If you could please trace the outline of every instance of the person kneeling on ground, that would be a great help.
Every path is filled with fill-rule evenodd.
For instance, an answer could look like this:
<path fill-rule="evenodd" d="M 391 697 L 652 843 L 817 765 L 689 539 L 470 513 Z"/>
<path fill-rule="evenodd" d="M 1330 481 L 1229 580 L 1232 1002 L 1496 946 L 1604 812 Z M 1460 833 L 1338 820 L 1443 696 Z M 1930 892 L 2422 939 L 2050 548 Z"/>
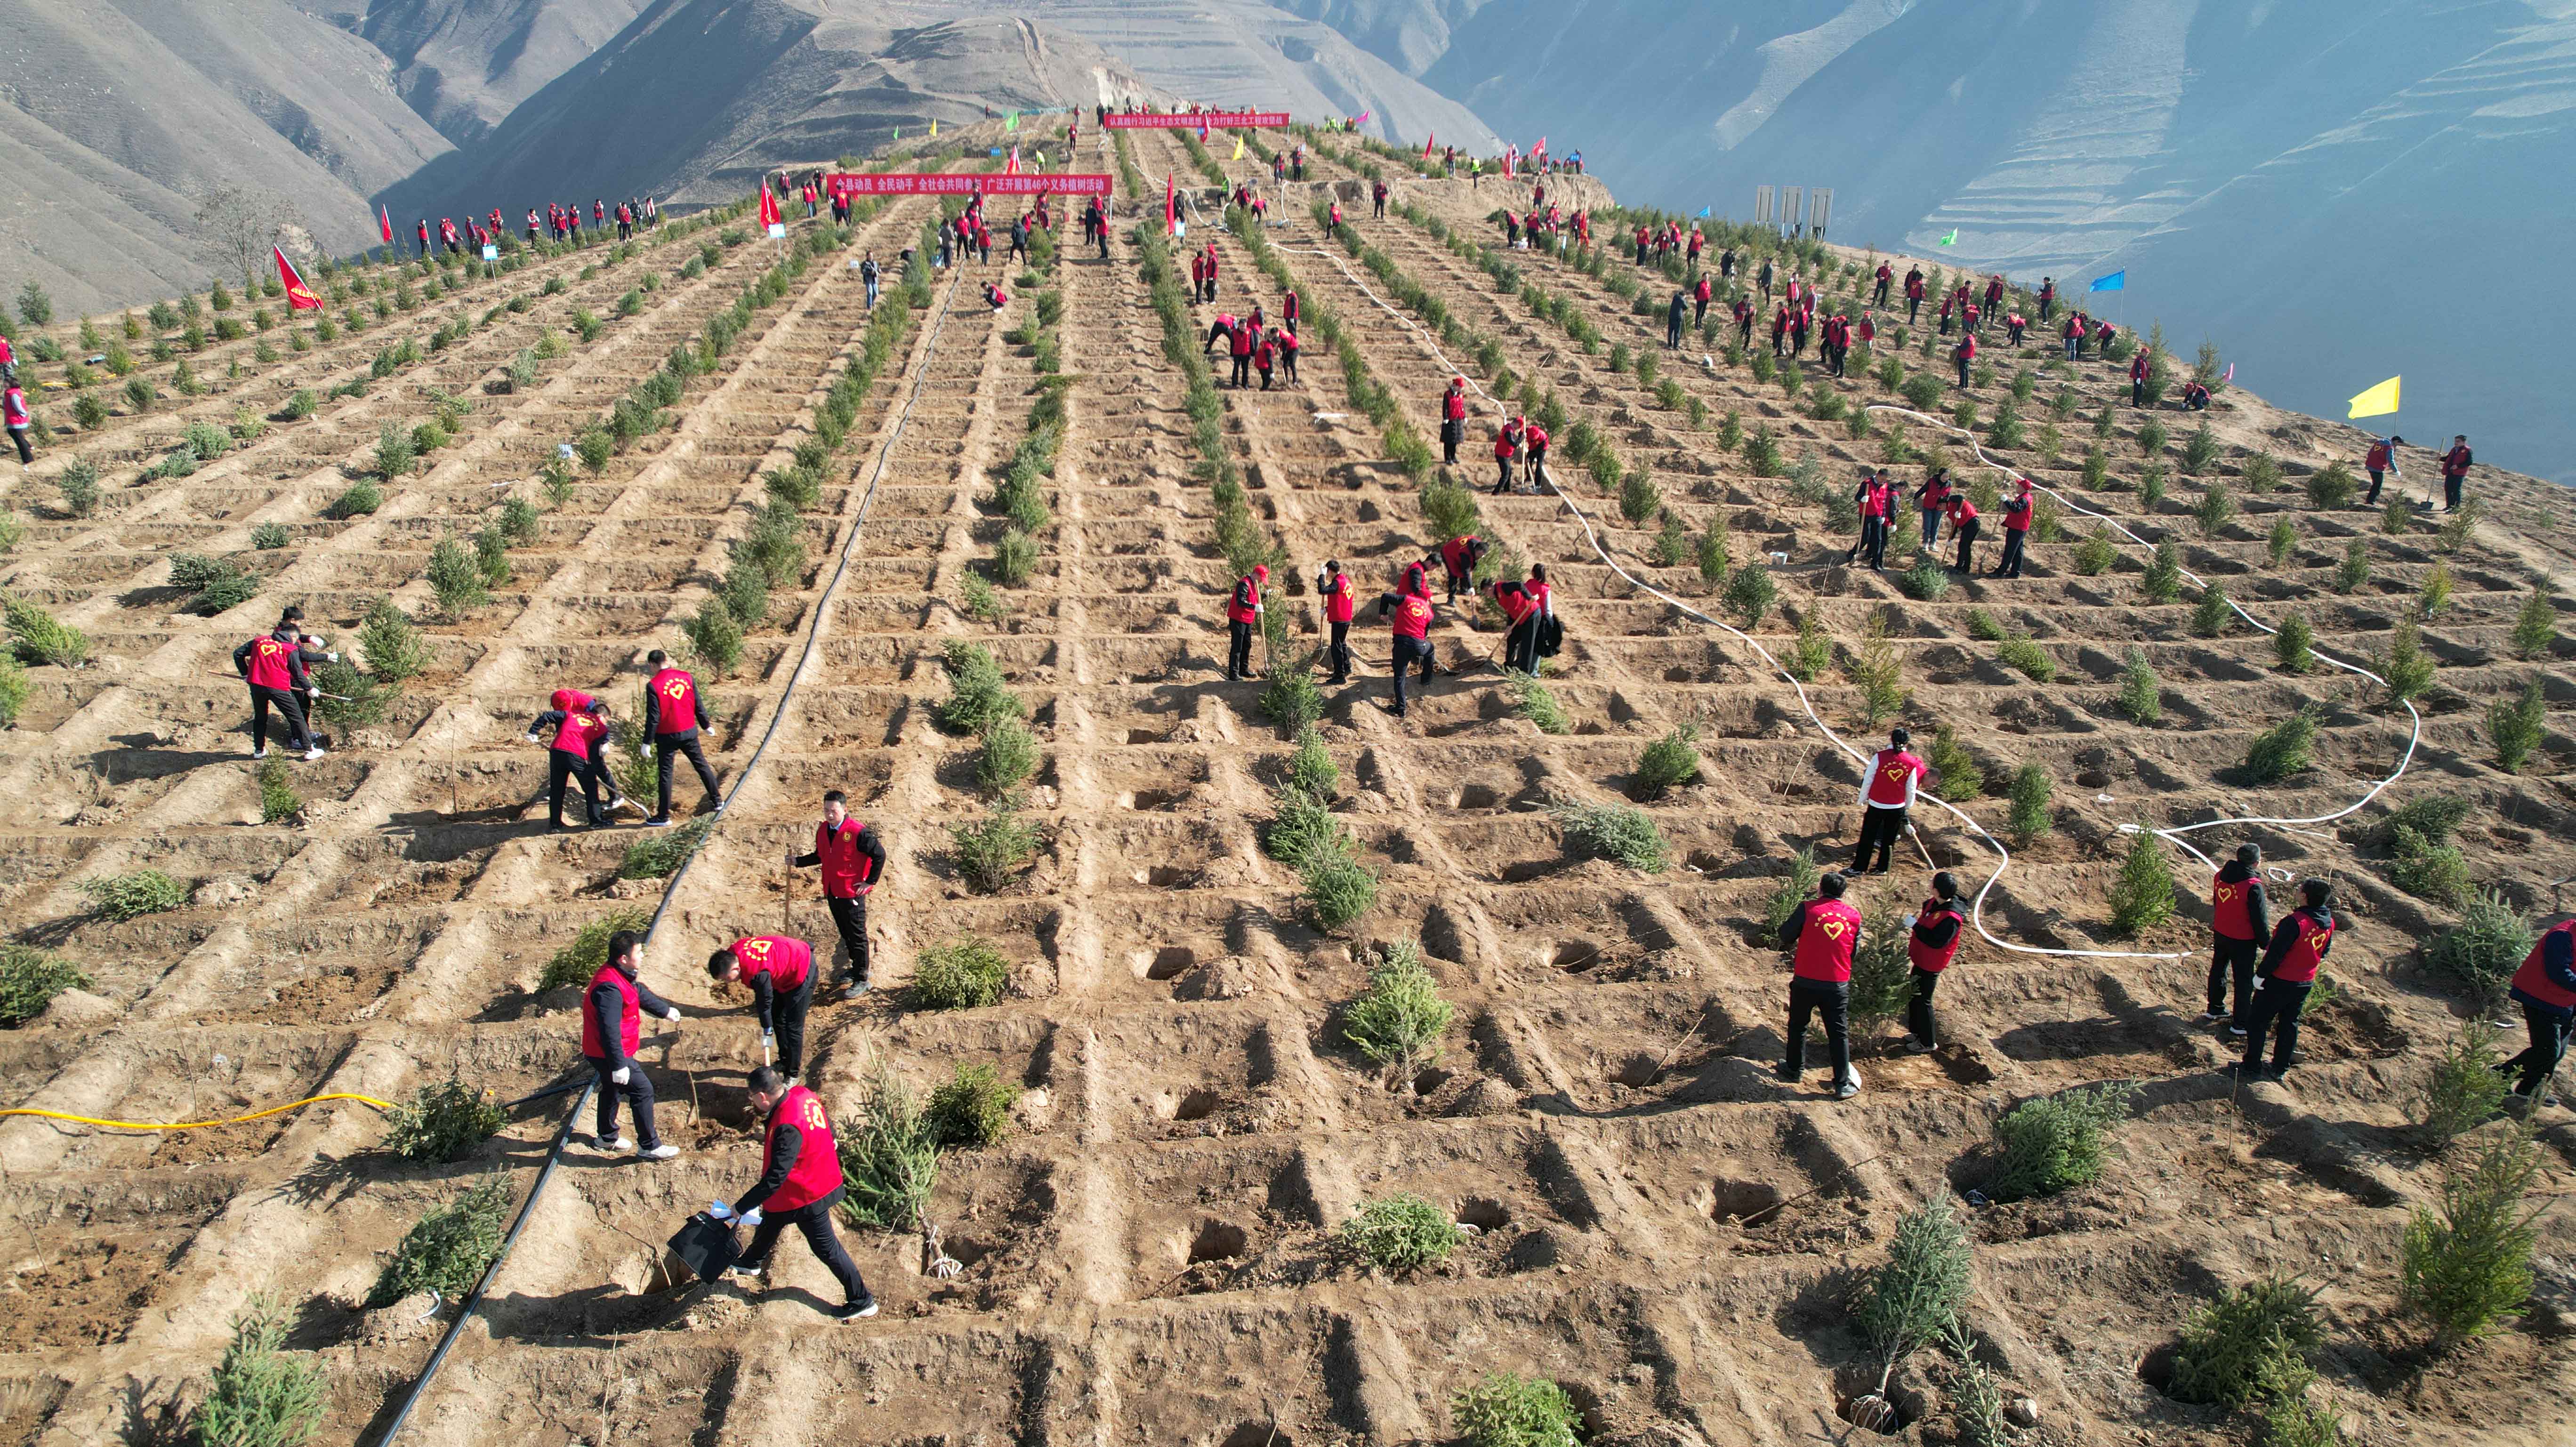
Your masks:
<path fill-rule="evenodd" d="M 879 1305 L 832 1227 L 831 1211 L 847 1192 L 832 1126 L 819 1098 L 807 1088 L 784 1081 L 773 1068 L 762 1067 L 750 1072 L 749 1100 L 765 1119 L 764 1168 L 758 1183 L 731 1206 L 715 1202 L 708 1213 L 717 1220 L 737 1219 L 755 1228 L 751 1242 L 728 1274 L 765 1275 L 778 1238 L 789 1223 L 798 1226 L 813 1252 L 843 1287 L 846 1303 L 829 1314 L 844 1322 L 875 1316 Z"/>
<path fill-rule="evenodd" d="M 1782 1081 L 1794 1084 L 1802 1078 L 1806 1034 L 1811 1017 L 1821 1015 L 1828 1042 L 1836 1099 L 1849 1099 L 1860 1091 L 1859 1081 L 1852 1067 L 1848 1029 L 1849 980 L 1862 925 L 1860 913 L 1842 900 L 1847 880 L 1838 872 L 1819 879 L 1817 897 L 1802 903 L 1779 930 L 1779 947 L 1792 952 L 1793 976 L 1790 986 L 1785 1058 L 1777 1073 Z"/>

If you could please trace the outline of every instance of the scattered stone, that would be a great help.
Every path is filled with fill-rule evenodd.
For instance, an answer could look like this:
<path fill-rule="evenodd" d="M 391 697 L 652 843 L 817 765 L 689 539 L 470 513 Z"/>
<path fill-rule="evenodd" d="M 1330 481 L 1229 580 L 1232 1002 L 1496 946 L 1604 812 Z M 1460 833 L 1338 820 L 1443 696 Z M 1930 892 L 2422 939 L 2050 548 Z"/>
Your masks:
<path fill-rule="evenodd" d="M 381 1347 L 403 1342 L 435 1337 L 443 1331 L 442 1316 L 453 1308 L 431 1293 L 421 1292 L 404 1298 L 389 1306 L 361 1313 L 359 1339 L 362 1345 Z"/>
<path fill-rule="evenodd" d="M 2024 1428 L 2036 1427 L 2040 1420 L 2040 1408 L 2035 1399 L 2025 1396 L 2012 1400 L 2005 1409 L 2008 1420 L 2015 1425 Z"/>
<path fill-rule="evenodd" d="M 1261 985 L 1267 972 L 1264 966 L 1247 958 L 1229 955 L 1208 961 L 1182 976 L 1175 988 L 1175 998 L 1187 1001 L 1211 1001 L 1244 998 L 1254 993 Z"/>
<path fill-rule="evenodd" d="M 197 885 L 192 895 L 192 906 L 199 908 L 222 908 L 246 902 L 256 895 L 256 885 L 247 875 L 224 874 L 210 877 Z"/>
<path fill-rule="evenodd" d="M 1051 785 L 1037 785 L 1030 790 L 1028 798 L 1029 804 L 1032 808 L 1047 810 L 1058 807 L 1059 801 L 1058 791 Z"/>

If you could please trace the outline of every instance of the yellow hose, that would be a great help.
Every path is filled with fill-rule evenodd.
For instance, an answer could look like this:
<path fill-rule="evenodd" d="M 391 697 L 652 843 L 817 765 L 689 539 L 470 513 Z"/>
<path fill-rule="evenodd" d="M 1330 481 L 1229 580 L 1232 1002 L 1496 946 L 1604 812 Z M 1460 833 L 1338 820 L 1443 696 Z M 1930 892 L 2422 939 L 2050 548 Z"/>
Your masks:
<path fill-rule="evenodd" d="M 94 1118 L 35 1108 L 0 1108 L 0 1117 L 29 1116 L 102 1127 L 146 1131 L 188 1130 L 243 1123 L 316 1103 L 335 1100 L 354 1100 L 383 1111 L 394 1109 L 392 1103 L 362 1094 L 334 1093 L 315 1096 L 229 1119 L 173 1123 L 150 1123 Z"/>

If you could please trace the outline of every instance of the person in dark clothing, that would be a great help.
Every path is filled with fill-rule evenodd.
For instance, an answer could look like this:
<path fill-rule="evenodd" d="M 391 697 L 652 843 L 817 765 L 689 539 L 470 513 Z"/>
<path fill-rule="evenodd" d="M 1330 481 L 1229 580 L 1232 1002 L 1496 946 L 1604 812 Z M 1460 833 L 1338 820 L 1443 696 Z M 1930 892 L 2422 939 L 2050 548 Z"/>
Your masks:
<path fill-rule="evenodd" d="M 2473 454 L 2464 435 L 2455 435 L 2454 444 L 2444 455 L 2441 460 L 2445 494 L 2445 512 L 2455 511 L 2460 507 L 2465 476 L 2473 461 Z"/>
<path fill-rule="evenodd" d="M 707 1213 L 718 1221 L 736 1219 L 754 1228 L 751 1242 L 729 1272 L 757 1277 L 765 1274 L 779 1236 L 790 1223 L 800 1228 L 810 1248 L 843 1288 L 846 1303 L 829 1314 L 842 1323 L 875 1316 L 879 1306 L 833 1228 L 831 1211 L 847 1192 L 835 1137 L 820 1098 L 765 1066 L 750 1073 L 748 1095 L 765 1122 L 763 1173 L 753 1188 L 729 1206 L 717 1201 Z"/>
<path fill-rule="evenodd" d="M 1859 912 L 1843 900 L 1847 882 L 1841 874 L 1828 874 L 1819 879 L 1817 897 L 1801 903 L 1778 932 L 1779 948 L 1791 952 L 1793 965 L 1784 1063 L 1778 1068 L 1779 1079 L 1794 1084 L 1802 1078 L 1807 1030 L 1811 1019 L 1821 1015 L 1828 1042 L 1836 1098 L 1848 1099 L 1860 1092 L 1859 1080 L 1851 1065 L 1848 1019 L 1851 964 L 1860 938 L 1862 922 Z"/>
<path fill-rule="evenodd" d="M 775 1061 L 792 1086 L 801 1075 L 804 1055 L 805 1024 L 816 983 L 812 946 L 804 940 L 783 936 L 743 937 L 712 953 L 707 963 L 709 976 L 717 986 L 743 985 L 752 995 L 755 1020 L 760 1026 L 765 1059 L 774 1047 Z"/>
<path fill-rule="evenodd" d="M 582 1019 L 582 1050 L 598 1078 L 598 1100 L 594 1143 L 601 1151 L 634 1151 L 640 1161 L 666 1161 L 678 1155 L 678 1148 L 659 1141 L 653 1122 L 654 1091 L 645 1070 L 634 1057 L 640 1042 L 640 1020 L 644 1012 L 674 1023 L 680 1018 L 679 1008 L 656 994 L 637 980 L 642 940 L 636 932 L 620 931 L 610 937 L 605 960 L 587 987 Z M 633 1141 L 617 1135 L 617 1112 L 621 1097 L 632 1107 L 637 1135 Z"/>
<path fill-rule="evenodd" d="M 2331 886 L 2326 880 L 2312 878 L 2302 882 L 2302 905 L 2288 914 L 2274 930 L 2264 956 L 2256 968 L 2252 1000 L 2248 1010 L 2245 1055 L 2235 1068 L 2240 1077 L 2249 1078 L 2264 1074 L 2263 1055 L 2267 1035 L 2274 1036 L 2269 1078 L 2280 1080 L 2295 1061 L 2299 1019 L 2321 963 L 2329 951 L 2335 926 L 2330 906 Z"/>
<path fill-rule="evenodd" d="M 1261 592 L 1268 582 L 1269 572 L 1266 564 L 1257 564 L 1250 573 L 1238 579 L 1228 601 L 1229 654 L 1225 672 L 1226 681 L 1231 682 L 1252 677 L 1252 639 L 1264 609 Z"/>
<path fill-rule="evenodd" d="M 1667 317 L 1667 350 L 1680 348 L 1683 333 L 1688 322 L 1688 295 L 1684 290 L 1676 289 L 1668 306 Z"/>
<path fill-rule="evenodd" d="M 2240 1037 L 2246 1034 L 2251 983 L 2258 952 L 2271 931 L 2267 897 L 2261 874 L 2261 849 L 2257 843 L 2241 844 L 2233 860 L 2214 873 L 2212 886 L 2213 942 L 2206 992 L 2207 1009 L 2198 1019 L 2203 1025 L 2229 1020 L 2229 1034 Z"/>
<path fill-rule="evenodd" d="M 1425 692 L 1434 672 L 1434 650 L 1427 637 L 1429 627 L 1436 621 L 1436 610 L 1429 596 L 1427 577 L 1405 592 L 1383 592 L 1378 602 L 1379 617 L 1387 619 L 1392 611 L 1391 632 L 1394 701 L 1391 712 L 1399 719 L 1407 715 L 1405 683 L 1408 670 L 1418 665 L 1420 682 Z"/>
<path fill-rule="evenodd" d="M 1354 587 L 1337 559 L 1327 563 L 1317 579 L 1317 594 L 1323 601 L 1326 619 L 1330 629 L 1328 656 L 1332 671 L 1327 683 L 1339 684 L 1347 681 L 1351 665 L 1351 655 L 1347 641 L 1349 626 L 1354 614 Z"/>
<path fill-rule="evenodd" d="M 1441 421 L 1440 436 L 1444 452 L 1444 465 L 1455 466 L 1457 462 L 1457 450 L 1463 439 L 1466 418 L 1465 379 L 1461 376 L 1455 376 L 1441 399 L 1440 410 Z"/>
<path fill-rule="evenodd" d="M 283 617 L 274 630 L 239 646 L 233 654 L 234 665 L 250 687 L 255 759 L 266 757 L 269 711 L 274 707 L 285 722 L 290 750 L 311 761 L 323 757 L 324 751 L 310 734 L 300 696 L 313 690 L 302 660 L 300 623 Z"/>
<path fill-rule="evenodd" d="M 1907 1047 L 1912 1053 L 1927 1053 L 1937 1048 L 1939 1042 L 1933 996 L 1941 974 L 1953 963 L 1962 940 L 1966 918 L 1961 909 L 1955 877 L 1944 870 L 1933 875 L 1933 894 L 1906 923 L 1913 992 L 1908 1004 L 1907 1022 L 1911 1037 Z"/>
<path fill-rule="evenodd" d="M 674 756 L 685 756 L 692 764 L 704 791 L 703 812 L 715 812 L 722 807 L 717 777 L 705 757 L 698 732 L 712 723 L 707 708 L 690 672 L 669 665 L 665 652 L 655 649 L 647 655 L 647 665 L 655 670 L 646 687 L 654 714 L 645 722 L 650 729 L 657 765 L 657 807 L 646 821 L 648 827 L 669 827 Z"/>
<path fill-rule="evenodd" d="M 2523 1052 L 2494 1066 L 2500 1074 L 2521 1076 L 2514 1089 L 2526 1106 L 2547 1103 L 2542 1093 L 2566 1051 L 2572 1030 L 2576 1030 L 2576 917 L 2555 922 L 2539 937 L 2512 978 L 2510 995 L 2522 1008 L 2530 1044 Z"/>
<path fill-rule="evenodd" d="M 843 791 L 830 790 L 823 797 L 823 818 L 816 831 L 813 851 L 801 854 L 790 851 L 786 859 L 790 868 L 819 867 L 827 904 L 847 961 L 842 981 L 845 999 L 854 999 L 869 990 L 870 958 L 866 899 L 885 874 L 887 855 L 881 839 L 871 827 L 849 816 Z"/>
<path fill-rule="evenodd" d="M 540 730 L 554 729 L 549 749 L 549 783 L 550 829 L 563 830 L 562 810 L 568 782 L 579 781 L 584 792 L 587 823 L 592 827 L 607 827 L 610 813 L 625 803 L 598 757 L 608 731 L 608 704 L 575 690 L 558 688 L 551 697 L 551 707 L 530 722 L 524 741 L 537 743 Z M 599 798 L 603 785 L 611 798 L 605 806 Z"/>

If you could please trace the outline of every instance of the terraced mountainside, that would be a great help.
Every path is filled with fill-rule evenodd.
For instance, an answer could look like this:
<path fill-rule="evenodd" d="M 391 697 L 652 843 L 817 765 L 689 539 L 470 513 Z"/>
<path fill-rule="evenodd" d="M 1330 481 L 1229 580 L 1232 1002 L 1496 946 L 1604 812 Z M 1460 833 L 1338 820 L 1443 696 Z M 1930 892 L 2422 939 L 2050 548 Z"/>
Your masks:
<path fill-rule="evenodd" d="M 418 1224 L 482 1191 L 505 1217 L 561 1159 L 400 1442 L 1493 1442 L 1458 1400 L 1499 1370 L 1558 1382 L 1592 1444 L 1873 1440 L 1844 1418 L 1883 1370 L 1849 1303 L 1942 1188 L 2000 1198 L 1968 1208 L 1970 1357 L 1917 1350 L 1890 1379 L 1899 1440 L 1965 1441 L 1979 1380 L 2030 1407 L 2020 1443 L 2244 1442 L 2256 1418 L 2173 1389 L 2177 1332 L 2221 1292 L 2281 1272 L 2317 1291 L 2314 1403 L 2358 1442 L 2554 1444 L 2570 1432 L 2571 1228 L 2543 1214 L 2531 1312 L 2443 1353 L 2398 1302 L 2403 1232 L 2510 1124 L 2442 1144 L 2415 1124 L 2436 1064 L 2493 996 L 2433 963 L 2474 882 L 2537 915 L 2576 866 L 2566 509 L 2549 483 L 2479 470 L 2473 524 L 2367 509 L 2335 487 L 2362 434 L 2224 390 L 2207 416 L 2127 407 L 2126 367 L 1995 338 L 1964 391 L 1918 336 L 1886 336 L 1841 378 L 1737 356 L 1714 328 L 1663 351 L 1664 273 L 1500 247 L 1497 187 L 1417 179 L 1384 152 L 1327 153 L 1255 233 L 1216 212 L 1228 168 L 1180 133 L 1141 133 L 1082 159 L 1123 179 L 1110 260 L 1064 233 L 1033 262 L 895 274 L 872 314 L 852 261 L 919 245 L 938 205 L 909 198 L 771 244 L 727 212 L 505 270 L 369 267 L 330 275 L 333 326 L 214 339 L 85 389 L 106 414 L 68 424 L 8 492 L 0 591 L 87 635 L 86 665 L 36 664 L 0 749 L 0 896 L 14 944 L 76 965 L 86 979 L 0 1039 L 1 1106 L 130 1121 L 211 1121 L 333 1092 L 404 1102 L 447 1080 L 508 1107 L 445 1160 L 400 1157 L 378 1112 L 349 1101 L 172 1134 L 0 1118 L 11 1263 L 0 1441 L 162 1440 L 179 1432 L 256 1296 L 281 1310 L 282 1359 L 320 1374 L 323 1441 L 377 1440 L 457 1310 L 389 1272 Z M 871 993 L 816 1004 L 810 1072 L 845 1145 L 909 1141 L 896 1109 L 987 1067 L 996 1139 L 943 1149 L 919 1218 L 842 1228 L 884 1312 L 831 1327 L 836 1287 L 793 1239 L 765 1283 L 681 1284 L 661 1244 L 689 1213 L 751 1184 L 762 1137 L 743 1090 L 758 1034 L 697 966 L 741 933 L 834 937 L 811 876 L 782 869 L 833 787 L 886 839 Z M 1552 421 L 1557 492 L 1470 498 L 1481 535 L 1552 572 L 1569 644 L 1539 681 L 1504 678 L 1491 605 L 1443 610 L 1437 677 L 1402 722 L 1386 713 L 1386 634 L 1363 610 L 1356 680 L 1324 691 L 1305 747 L 1276 721 L 1295 689 L 1218 679 L 1236 565 L 1272 559 L 1273 676 L 1321 641 L 1314 571 L 1336 557 L 1370 595 L 1439 541 L 1435 403 L 1453 374 L 1478 384 L 1460 481 L 1477 486 L 1503 401 Z M 1890 1019 L 1861 1025 L 1856 1100 L 1779 1081 L 1785 967 L 1765 928 L 1803 849 L 1830 865 L 1853 839 L 1858 743 L 1900 721 L 1945 746 L 1917 854 L 1854 886 L 1875 931 L 1923 897 L 1933 864 L 1990 887 L 1940 998 L 1945 1046 L 1909 1055 Z M 559 686 L 633 706 L 653 647 L 698 670 L 729 805 L 703 832 L 545 831 L 543 752 L 520 734 Z M 2235 1082 L 2225 1031 L 2200 1023 L 2207 913 L 2198 863 L 2244 840 L 2337 888 L 2340 928 L 2288 1082 Z M 2025 578 L 1913 576 L 1848 567 L 1847 495 L 1865 464 L 1996 482 L 1980 451 L 2049 489 Z M 606 932 L 661 910 L 643 978 L 683 1008 L 640 1049 L 677 1161 L 644 1166 L 563 1138 L 590 1128 L 577 1055 L 577 989 Z M 292 602 L 389 693 L 376 719 L 326 721 L 332 752 L 260 779 L 229 653 Z M 2050 1194 L 2006 1191 L 2006 1112 L 2113 1085 L 2101 1174 Z M 1295 289 L 1305 307 L 1302 380 L 1266 390 L 1210 386 L 1205 326 Z M 1390 1070 L 1350 1040 L 1371 974 L 1415 953 L 1449 1015 L 1427 1055 Z M 1161 176 L 1196 177 L 1188 241 L 1221 252 L 1220 300 L 1192 307 L 1159 224 Z M 1408 1194 L 1448 1254 L 1415 1267 L 1371 1264 L 1347 1223 Z M 2173 917 L 2115 930 L 2112 885 L 2141 853 L 2181 881 Z M 2396 690 L 2275 649 L 2294 613 L 2322 653 L 2385 675 L 2414 648 L 2431 677 Z M 2572 1114 L 2538 1108 L 2535 1203 L 2569 1189 Z M 1575 822 L 1645 821 L 1664 867 L 1603 858 Z M 2311 759 L 2267 783 L 2245 771 L 2258 738 L 2304 717 Z M 1844 303 L 1872 257 L 1779 255 Z M 977 949 L 999 959 L 990 1003 L 934 1008 Z M 179 552 L 248 574 L 232 602 L 173 581 Z M 1677 732 L 1698 780 L 1649 790 L 1640 755 Z M 2535 746 L 2501 768 L 2495 710 L 2531 697 Z M 2027 768 L 2051 794 L 2026 838 L 2005 791 Z M 142 869 L 167 873 L 181 898 L 119 918 Z M 959 728 L 961 683 L 1028 730 Z M 390 670 L 391 608 L 419 635 L 418 671 Z M 1296 870 L 1283 823 L 1329 842 Z"/>

